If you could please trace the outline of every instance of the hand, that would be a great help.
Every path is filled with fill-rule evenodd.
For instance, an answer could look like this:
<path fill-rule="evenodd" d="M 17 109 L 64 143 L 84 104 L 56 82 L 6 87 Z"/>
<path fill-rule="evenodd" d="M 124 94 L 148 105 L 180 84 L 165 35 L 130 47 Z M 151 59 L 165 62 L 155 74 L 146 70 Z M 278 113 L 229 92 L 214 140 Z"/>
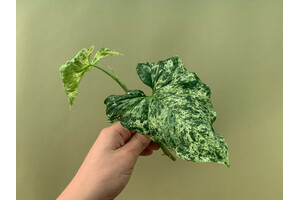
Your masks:
<path fill-rule="evenodd" d="M 129 180 L 139 155 L 145 156 L 153 154 L 153 150 L 159 149 L 159 145 L 153 142 L 150 137 L 139 134 L 125 129 L 119 122 L 109 127 L 103 129 L 93 145 L 83 163 L 72 181 L 58 198 L 60 200 L 65 200 L 70 199 L 74 200 L 78 199 L 83 200 L 94 200 L 98 199 L 105 200 L 110 200 L 115 198 L 125 187 Z"/>

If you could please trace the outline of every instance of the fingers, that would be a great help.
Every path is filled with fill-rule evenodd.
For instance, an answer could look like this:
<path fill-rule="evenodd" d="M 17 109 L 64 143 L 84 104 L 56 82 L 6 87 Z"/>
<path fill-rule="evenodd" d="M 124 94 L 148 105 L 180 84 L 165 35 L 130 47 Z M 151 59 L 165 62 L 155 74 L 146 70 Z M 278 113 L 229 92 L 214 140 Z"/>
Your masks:
<path fill-rule="evenodd" d="M 156 142 L 151 141 L 147 148 L 151 149 L 152 150 L 158 150 L 160 148 L 159 144 L 155 143 Z"/>
<path fill-rule="evenodd" d="M 123 146 L 124 150 L 130 151 L 130 153 L 135 153 L 133 154 L 137 156 L 140 155 L 145 156 L 150 155 L 152 154 L 154 150 L 158 150 L 160 147 L 157 143 L 153 142 L 150 137 L 131 131 L 128 130 L 123 127 L 119 121 L 107 129 L 109 129 L 107 136 L 108 135 L 113 138 L 115 144 L 113 145 L 115 150 Z"/>
<path fill-rule="evenodd" d="M 138 133 L 134 133 L 134 134 L 124 147 L 124 150 L 128 151 L 137 156 L 141 154 L 146 148 L 150 143 L 151 142 L 151 138 L 147 136 Z"/>
<path fill-rule="evenodd" d="M 114 124 L 110 127 L 112 130 L 112 132 L 114 132 L 120 135 L 120 137 L 121 135 L 125 143 L 131 138 L 132 133 L 133 132 L 126 129 L 122 126 L 120 122 L 118 122 Z"/>
<path fill-rule="evenodd" d="M 150 143 L 146 148 L 140 155 L 141 156 L 145 156 L 152 155 L 152 154 L 154 150 L 158 150 L 160 147 L 158 144 L 152 141 Z"/>
<path fill-rule="evenodd" d="M 99 135 L 96 142 L 97 146 L 109 150 L 115 150 L 120 148 L 125 145 L 127 141 L 131 138 L 132 133 L 128 130 L 127 130 L 118 122 L 109 127 L 103 129 Z"/>
<path fill-rule="evenodd" d="M 152 155 L 153 152 L 154 151 L 148 148 L 147 148 L 139 155 L 142 156 L 147 156 Z"/>

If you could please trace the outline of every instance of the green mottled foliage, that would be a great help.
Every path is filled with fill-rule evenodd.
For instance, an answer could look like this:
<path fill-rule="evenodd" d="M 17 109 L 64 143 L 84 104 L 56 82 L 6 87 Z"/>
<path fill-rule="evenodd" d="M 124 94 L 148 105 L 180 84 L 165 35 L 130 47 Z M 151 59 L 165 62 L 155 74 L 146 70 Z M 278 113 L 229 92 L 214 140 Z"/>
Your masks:
<path fill-rule="evenodd" d="M 216 118 L 216 114 L 211 103 L 210 98 L 211 92 L 208 86 L 199 79 L 196 74 L 187 71 L 178 56 L 173 57 L 156 63 L 144 63 L 138 64 L 136 69 L 139 76 L 143 83 L 152 88 L 152 96 L 146 96 L 141 90 L 128 90 L 126 86 L 116 75 L 113 71 L 109 72 L 102 68 L 96 65 L 100 59 L 107 56 L 122 55 L 118 52 L 105 48 L 100 49 L 90 62 L 90 56 L 94 48 L 93 46 L 89 49 L 82 49 L 72 60 L 68 61 L 60 67 L 60 75 L 64 85 L 64 88 L 69 100 L 70 106 L 72 106 L 76 98 L 79 84 L 85 72 L 89 71 L 94 67 L 99 69 L 104 72 L 116 81 L 124 90 L 127 93 L 123 95 L 112 95 L 105 99 L 105 103 L 107 106 L 106 114 L 109 122 L 113 122 L 120 121 L 125 128 L 150 136 L 152 140 L 160 144 L 163 150 L 171 159 L 175 159 L 167 149 L 171 149 L 176 152 L 177 156 L 185 160 L 200 162 L 215 162 L 222 163 L 229 166 L 228 153 L 227 145 L 223 137 L 215 133 L 212 125 Z"/>
<path fill-rule="evenodd" d="M 120 121 L 125 128 L 132 130 L 151 137 L 153 141 L 163 143 L 169 148 L 175 151 L 178 157 L 187 160 L 198 162 L 215 162 L 222 163 L 229 166 L 227 145 L 223 137 L 214 132 L 212 125 L 216 118 L 216 114 L 211 103 L 210 98 L 211 90 L 199 79 L 195 73 L 188 72 L 179 58 L 176 56 L 169 59 L 155 63 L 146 63 L 138 64 L 136 70 L 142 82 L 152 88 L 152 96 L 146 96 L 141 90 L 129 90 L 125 95 L 113 95 L 108 97 L 105 101 L 107 108 L 106 113 L 110 122 Z"/>
<path fill-rule="evenodd" d="M 123 55 L 113 50 L 107 48 L 103 48 L 98 51 L 95 55 L 92 61 L 90 63 L 90 56 L 93 50 L 94 50 L 94 46 L 92 46 L 88 49 L 85 48 L 78 52 L 78 53 L 72 60 L 68 61 L 59 68 L 60 74 L 61 79 L 64 85 L 64 89 L 68 97 L 70 105 L 71 106 L 73 105 L 77 96 L 78 87 L 81 80 L 85 72 L 86 72 L 90 71 L 99 60 L 104 57 L 108 56 L 119 55 Z"/>

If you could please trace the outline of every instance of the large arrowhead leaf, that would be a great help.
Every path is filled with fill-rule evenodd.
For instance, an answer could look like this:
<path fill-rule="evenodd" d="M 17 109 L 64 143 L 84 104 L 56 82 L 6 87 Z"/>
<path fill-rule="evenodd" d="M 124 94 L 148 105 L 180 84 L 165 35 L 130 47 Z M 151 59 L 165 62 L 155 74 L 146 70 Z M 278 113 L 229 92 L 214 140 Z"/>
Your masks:
<path fill-rule="evenodd" d="M 110 122 L 120 121 L 125 128 L 132 130 L 151 137 L 153 141 L 163 143 L 169 148 L 175 151 L 178 157 L 187 160 L 198 162 L 215 162 L 222 163 L 229 166 L 227 145 L 223 137 L 215 133 L 212 124 L 216 118 L 216 114 L 213 109 L 210 99 L 210 88 L 202 82 L 195 73 L 188 72 L 179 58 L 176 56 L 169 59 L 155 63 L 138 64 L 137 68 L 137 72 L 141 80 L 147 85 L 152 88 L 152 96 L 146 96 L 141 90 L 130 90 L 124 95 L 111 95 L 105 101 L 107 108 L 106 113 Z"/>
<path fill-rule="evenodd" d="M 78 52 L 78 53 L 72 60 L 68 61 L 59 68 L 60 74 L 60 76 L 64 85 L 64 89 L 68 97 L 70 106 L 72 106 L 74 103 L 77 96 L 79 84 L 85 72 L 90 71 L 99 60 L 104 57 L 108 56 L 119 55 L 123 55 L 113 50 L 106 48 L 102 48 L 97 52 L 96 53 L 92 61 L 90 63 L 90 56 L 95 46 L 91 46 L 89 50 L 85 48 Z"/>

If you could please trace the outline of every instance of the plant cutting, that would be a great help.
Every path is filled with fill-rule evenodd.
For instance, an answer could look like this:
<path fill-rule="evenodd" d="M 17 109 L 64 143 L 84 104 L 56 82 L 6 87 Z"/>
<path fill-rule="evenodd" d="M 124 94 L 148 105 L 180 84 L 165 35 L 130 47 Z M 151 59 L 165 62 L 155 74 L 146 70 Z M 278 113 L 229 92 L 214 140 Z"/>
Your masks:
<path fill-rule="evenodd" d="M 142 90 L 129 90 L 110 67 L 107 69 L 97 65 L 100 59 L 108 56 L 123 55 L 115 51 L 107 48 L 103 48 L 96 52 L 92 60 L 90 57 L 94 49 L 93 45 L 90 49 L 84 48 L 72 59 L 63 64 L 59 69 L 64 88 L 69 100 L 70 108 L 74 103 L 77 96 L 79 84 L 84 74 L 94 68 L 101 70 L 118 83 L 124 91 L 124 94 L 118 95 L 112 95 L 106 98 L 104 102 L 106 106 L 106 114 L 109 122 L 113 123 L 119 121 L 127 129 L 149 136 L 152 140 L 160 145 L 162 150 L 166 156 L 175 161 L 175 157 L 169 150 L 175 151 L 177 156 L 185 160 L 197 162 L 215 162 L 224 164 L 229 167 L 228 152 L 227 145 L 223 137 L 215 133 L 212 125 L 216 118 L 216 113 L 213 109 L 210 99 L 211 91 L 209 87 L 199 79 L 195 73 L 187 71 L 182 61 L 176 56 L 161 61 L 150 63 L 139 63 L 136 68 L 137 73 L 142 82 L 152 89 L 152 96 L 146 96 Z"/>

